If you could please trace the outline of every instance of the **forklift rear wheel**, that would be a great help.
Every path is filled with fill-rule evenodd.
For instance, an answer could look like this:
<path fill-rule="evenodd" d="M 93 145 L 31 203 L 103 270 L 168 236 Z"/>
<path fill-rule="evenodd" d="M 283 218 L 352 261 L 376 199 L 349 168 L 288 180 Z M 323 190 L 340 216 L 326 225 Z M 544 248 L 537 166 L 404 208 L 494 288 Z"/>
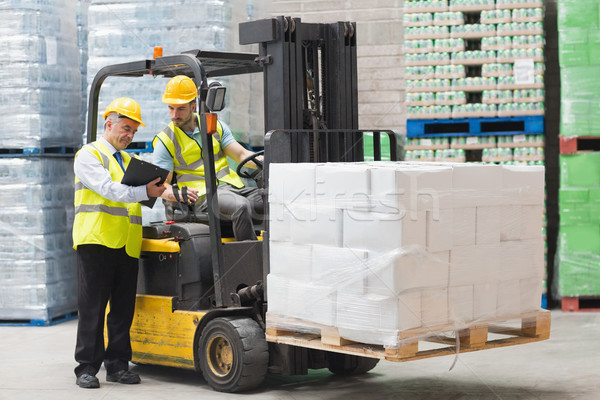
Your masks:
<path fill-rule="evenodd" d="M 339 375 L 357 375 L 364 374 L 373 369 L 378 363 L 380 359 L 348 355 L 339 353 L 329 353 L 328 368 L 332 373 Z"/>
<path fill-rule="evenodd" d="M 237 392 L 251 389 L 261 384 L 266 375 L 268 364 L 268 348 L 264 332 L 257 322 L 248 317 L 224 317 L 214 319 L 207 324 L 201 335 L 198 352 L 201 369 L 204 377 L 208 384 L 215 390 L 225 392 Z"/>

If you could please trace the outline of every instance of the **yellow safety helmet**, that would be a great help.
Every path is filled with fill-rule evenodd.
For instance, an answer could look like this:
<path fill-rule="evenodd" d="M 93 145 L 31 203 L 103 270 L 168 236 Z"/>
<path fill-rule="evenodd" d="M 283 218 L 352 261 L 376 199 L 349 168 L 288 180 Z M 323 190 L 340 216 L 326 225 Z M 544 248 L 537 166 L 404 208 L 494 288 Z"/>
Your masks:
<path fill-rule="evenodd" d="M 103 118 L 106 119 L 107 115 L 112 112 L 116 112 L 118 114 L 128 118 L 139 123 L 143 127 L 146 125 L 142 122 L 140 105 L 135 101 L 129 98 L 122 97 L 114 100 L 108 105 L 103 115 Z"/>
<path fill-rule="evenodd" d="M 187 104 L 196 99 L 197 95 L 197 88 L 192 79 L 184 75 L 178 75 L 172 78 L 171 78 L 167 85 L 161 101 L 167 104 Z"/>

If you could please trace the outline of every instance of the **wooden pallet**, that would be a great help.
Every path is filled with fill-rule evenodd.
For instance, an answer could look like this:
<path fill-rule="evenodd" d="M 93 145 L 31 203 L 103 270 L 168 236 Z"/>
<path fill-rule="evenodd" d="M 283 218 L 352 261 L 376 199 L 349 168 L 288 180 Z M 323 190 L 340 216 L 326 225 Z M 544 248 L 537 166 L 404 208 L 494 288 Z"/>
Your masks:
<path fill-rule="evenodd" d="M 564 312 L 579 312 L 581 311 L 596 312 L 600 311 L 600 296 L 585 296 L 581 297 L 561 297 L 561 310 Z"/>
<path fill-rule="evenodd" d="M 399 332 L 399 347 L 387 348 L 377 345 L 354 342 L 341 337 L 337 328 L 299 321 L 295 324 L 288 319 L 278 321 L 277 317 L 267 315 L 266 339 L 270 342 L 373 358 L 377 358 L 397 362 L 402 362 L 434 357 L 503 347 L 545 340 L 550 337 L 551 314 L 547 309 L 520 315 L 515 317 L 476 323 L 458 331 L 450 326 L 442 326 L 414 329 Z M 520 326 L 514 326 L 515 321 L 520 322 Z"/>
<path fill-rule="evenodd" d="M 27 319 L 29 318 L 11 319 L 0 319 L 0 326 L 50 326 L 69 321 L 78 318 L 78 315 L 77 311 L 68 313 L 62 314 L 49 318 L 35 318 Z"/>
<path fill-rule="evenodd" d="M 600 151 L 600 136 L 559 136 L 559 153 L 563 155 L 573 154 L 583 152 Z"/>

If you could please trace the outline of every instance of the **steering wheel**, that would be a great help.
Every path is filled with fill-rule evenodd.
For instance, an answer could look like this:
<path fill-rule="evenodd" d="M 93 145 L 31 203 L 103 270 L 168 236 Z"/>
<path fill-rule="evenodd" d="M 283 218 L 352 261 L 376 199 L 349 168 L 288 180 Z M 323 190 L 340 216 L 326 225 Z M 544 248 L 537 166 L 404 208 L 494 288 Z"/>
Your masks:
<path fill-rule="evenodd" d="M 240 162 L 237 167 L 236 172 L 240 177 L 247 179 L 252 179 L 258 181 L 257 177 L 263 173 L 263 163 L 257 160 L 257 157 L 264 154 L 264 150 L 261 150 L 247 157 Z M 250 160 L 259 168 L 253 169 L 255 168 L 247 168 L 243 172 L 242 169 Z M 248 172 L 247 170 L 251 170 L 253 172 Z"/>

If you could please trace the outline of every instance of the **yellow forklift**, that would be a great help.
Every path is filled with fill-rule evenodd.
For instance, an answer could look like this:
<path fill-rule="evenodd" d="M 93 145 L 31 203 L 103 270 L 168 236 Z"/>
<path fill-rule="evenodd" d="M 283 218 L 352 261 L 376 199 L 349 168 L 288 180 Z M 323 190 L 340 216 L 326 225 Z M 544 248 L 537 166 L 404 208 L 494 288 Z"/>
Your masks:
<path fill-rule="evenodd" d="M 346 341 L 324 326 L 318 334 L 282 329 L 271 323 L 267 315 L 269 288 L 264 285 L 270 269 L 268 186 L 269 168 L 272 163 L 361 162 L 366 160 L 381 160 L 383 143 L 387 143 L 388 159 L 397 161 L 399 149 L 393 131 L 358 130 L 358 98 L 355 24 L 347 21 L 328 24 L 305 23 L 296 18 L 278 17 L 239 24 L 240 44 L 258 44 L 258 54 L 193 50 L 182 53 L 104 67 L 95 75 L 89 95 L 87 142 L 96 140 L 99 92 L 106 78 L 132 78 L 150 75 L 158 79 L 187 74 L 199 88 L 197 102 L 201 125 L 203 148 L 210 148 L 208 123 L 223 106 L 224 87 L 208 84 L 222 77 L 261 72 L 264 83 L 264 162 L 259 171 L 248 173 L 243 166 L 255 156 L 242 161 L 236 170 L 244 177 L 257 180 L 257 186 L 265 188 L 265 220 L 256 228 L 263 232 L 261 240 L 237 242 L 228 237 L 228 221 L 219 220 L 213 152 L 203 152 L 208 205 L 207 213 L 182 222 L 167 221 L 144 226 L 136 308 L 131 333 L 134 362 L 200 371 L 212 389 L 225 392 L 238 392 L 260 386 L 267 373 L 287 375 L 307 374 L 308 370 L 326 368 L 337 375 L 363 374 L 375 367 L 380 359 L 400 362 L 520 344 L 548 339 L 550 331 L 550 313 L 543 310 L 517 316 L 521 328 L 491 325 L 480 321 L 457 331 L 451 326 L 443 327 L 455 337 L 424 335 L 424 328 L 399 332 L 400 345 L 395 348 Z M 436 346 L 419 348 L 420 340 Z"/>
<path fill-rule="evenodd" d="M 288 375 L 306 374 L 309 369 L 327 368 L 337 374 L 364 374 L 375 366 L 380 359 L 266 341 L 265 315 L 268 309 L 268 291 L 264 284 L 269 271 L 268 230 L 268 198 L 265 222 L 256 227 L 264 232 L 260 240 L 237 242 L 227 237 L 228 223 L 218 218 L 213 152 L 203 152 L 207 186 L 208 213 L 183 222 L 168 221 L 144 226 L 135 315 L 131 331 L 133 362 L 198 370 L 214 390 L 234 393 L 259 386 L 268 372 Z M 87 142 L 96 140 L 99 93 L 106 78 L 133 78 L 148 75 L 167 79 L 177 75 L 186 75 L 193 79 L 199 89 L 197 103 L 200 116 L 203 148 L 210 148 L 206 115 L 222 110 L 225 87 L 208 83 L 221 77 L 251 73 L 262 73 L 264 82 L 265 132 L 264 166 L 256 162 L 263 169 L 249 174 L 243 166 L 254 157 L 241 161 L 237 169 L 242 177 L 253 179 L 266 190 L 270 162 L 339 162 L 364 161 L 365 132 L 358 129 L 355 24 L 350 22 L 326 24 L 303 23 L 299 18 L 279 17 L 240 24 L 240 44 L 258 43 L 259 54 L 195 50 L 156 58 L 106 66 L 97 73 L 91 85 L 88 110 Z M 381 137 L 389 138 L 390 159 L 397 159 L 395 135 L 390 131 L 368 131 L 374 160 L 381 159 Z"/>

